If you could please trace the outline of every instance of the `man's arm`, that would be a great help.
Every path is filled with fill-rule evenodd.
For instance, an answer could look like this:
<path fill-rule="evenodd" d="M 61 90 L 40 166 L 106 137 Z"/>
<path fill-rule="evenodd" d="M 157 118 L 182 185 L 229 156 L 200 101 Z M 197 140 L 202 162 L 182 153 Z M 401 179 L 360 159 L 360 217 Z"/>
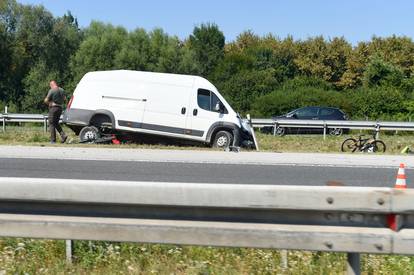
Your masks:
<path fill-rule="evenodd" d="M 45 96 L 44 102 L 46 105 L 50 105 L 51 101 L 50 101 L 52 90 L 49 90 L 49 91 L 46 97 Z"/>

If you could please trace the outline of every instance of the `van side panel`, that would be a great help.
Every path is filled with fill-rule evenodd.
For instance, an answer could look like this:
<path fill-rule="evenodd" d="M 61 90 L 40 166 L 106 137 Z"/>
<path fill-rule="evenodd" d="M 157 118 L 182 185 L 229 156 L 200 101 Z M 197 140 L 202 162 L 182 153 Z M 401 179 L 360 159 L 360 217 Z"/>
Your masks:
<path fill-rule="evenodd" d="M 183 86 L 158 84 L 151 84 L 151 90 L 148 94 L 148 98 L 143 121 L 143 128 L 149 130 L 163 132 L 164 134 L 168 134 L 190 136 L 194 135 L 187 128 L 187 120 L 189 112 L 189 103 L 191 88 Z"/>

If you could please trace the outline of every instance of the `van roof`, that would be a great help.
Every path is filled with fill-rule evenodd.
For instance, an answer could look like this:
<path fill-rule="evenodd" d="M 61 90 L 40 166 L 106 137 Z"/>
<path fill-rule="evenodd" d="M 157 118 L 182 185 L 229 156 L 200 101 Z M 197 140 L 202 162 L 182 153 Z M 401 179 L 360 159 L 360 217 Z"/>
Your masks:
<path fill-rule="evenodd" d="M 208 80 L 198 76 L 177 74 L 161 73 L 139 71 L 125 70 L 112 70 L 110 71 L 97 71 L 86 73 L 80 82 L 86 81 L 87 82 L 93 81 L 106 82 L 118 81 L 133 82 L 147 82 L 164 84 L 180 86 L 191 87 L 194 85 L 194 82 L 197 78 L 203 82 L 205 81 L 211 84 Z"/>

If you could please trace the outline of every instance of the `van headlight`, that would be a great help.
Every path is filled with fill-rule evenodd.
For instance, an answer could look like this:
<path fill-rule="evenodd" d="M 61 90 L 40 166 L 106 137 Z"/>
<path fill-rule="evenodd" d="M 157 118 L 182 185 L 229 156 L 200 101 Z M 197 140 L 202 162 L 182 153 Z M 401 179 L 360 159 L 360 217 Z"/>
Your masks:
<path fill-rule="evenodd" d="M 251 134 L 251 127 L 247 119 L 241 119 L 241 125 L 243 129 L 244 130 Z"/>

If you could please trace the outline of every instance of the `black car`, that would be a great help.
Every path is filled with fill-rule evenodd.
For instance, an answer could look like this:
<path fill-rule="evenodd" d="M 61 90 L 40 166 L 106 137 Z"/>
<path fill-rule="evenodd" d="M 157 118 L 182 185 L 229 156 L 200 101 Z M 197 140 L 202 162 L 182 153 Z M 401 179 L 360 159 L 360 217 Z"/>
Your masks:
<path fill-rule="evenodd" d="M 294 110 L 286 114 L 279 116 L 275 116 L 271 118 L 275 119 L 287 119 L 310 120 L 348 120 L 347 115 L 341 110 L 337 108 L 329 107 L 315 107 L 305 107 Z M 275 134 L 281 136 L 287 134 L 317 133 L 323 133 L 323 128 L 307 128 L 285 127 L 278 127 L 275 132 Z M 327 130 L 329 134 L 337 136 L 341 135 L 345 132 L 349 132 L 349 129 L 335 128 L 331 128 Z M 264 127 L 261 132 L 268 133 L 274 133 L 274 127 Z"/>

